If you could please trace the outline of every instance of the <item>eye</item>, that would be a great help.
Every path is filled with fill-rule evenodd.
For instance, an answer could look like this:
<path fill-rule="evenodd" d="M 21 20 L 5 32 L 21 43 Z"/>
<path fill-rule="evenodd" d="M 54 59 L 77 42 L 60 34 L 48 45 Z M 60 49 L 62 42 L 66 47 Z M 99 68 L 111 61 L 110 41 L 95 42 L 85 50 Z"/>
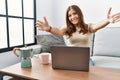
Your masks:
<path fill-rule="evenodd" d="M 71 15 L 68 15 L 68 17 L 71 17 Z"/>
<path fill-rule="evenodd" d="M 73 15 L 76 15 L 77 13 L 78 12 L 74 12 Z"/>

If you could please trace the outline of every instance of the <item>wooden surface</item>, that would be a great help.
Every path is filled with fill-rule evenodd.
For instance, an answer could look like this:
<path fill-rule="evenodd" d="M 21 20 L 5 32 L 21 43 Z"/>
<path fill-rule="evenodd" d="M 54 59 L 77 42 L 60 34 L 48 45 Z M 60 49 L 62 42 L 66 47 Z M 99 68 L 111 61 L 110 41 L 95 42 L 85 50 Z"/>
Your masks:
<path fill-rule="evenodd" d="M 0 71 L 1 72 L 2 72 L 13 75 L 18 76 L 25 78 L 28 78 L 32 80 L 36 79 L 41 80 L 120 80 L 120 70 L 107 68 L 97 67 L 90 67 L 90 68 L 89 72 L 79 71 L 64 70 L 60 70 L 52 69 L 51 64 L 47 65 L 44 65 L 40 63 L 40 59 L 38 58 L 33 58 L 32 61 L 32 67 L 30 68 L 21 68 L 20 63 L 13 65 L 9 67 L 5 68 L 1 70 Z"/>

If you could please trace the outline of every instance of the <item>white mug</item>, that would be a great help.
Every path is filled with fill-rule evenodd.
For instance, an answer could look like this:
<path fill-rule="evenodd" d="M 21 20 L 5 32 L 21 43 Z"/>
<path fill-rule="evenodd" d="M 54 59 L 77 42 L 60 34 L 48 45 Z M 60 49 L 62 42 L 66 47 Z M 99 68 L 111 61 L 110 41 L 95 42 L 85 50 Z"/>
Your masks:
<path fill-rule="evenodd" d="M 45 52 L 40 54 L 41 63 L 44 64 L 49 64 L 50 59 L 49 61 L 50 55 L 50 53 Z"/>

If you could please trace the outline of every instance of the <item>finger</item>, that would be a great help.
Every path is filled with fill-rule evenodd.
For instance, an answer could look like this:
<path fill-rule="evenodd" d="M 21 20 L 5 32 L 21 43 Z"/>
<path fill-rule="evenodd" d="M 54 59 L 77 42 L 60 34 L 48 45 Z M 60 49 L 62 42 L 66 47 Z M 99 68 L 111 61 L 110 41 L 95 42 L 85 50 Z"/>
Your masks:
<path fill-rule="evenodd" d="M 47 25 L 48 25 L 48 22 L 45 16 L 44 19 L 44 20 Z"/>
<path fill-rule="evenodd" d="M 107 14 L 107 18 L 109 18 L 111 13 L 111 9 L 113 8 L 110 7 Z"/>
<path fill-rule="evenodd" d="M 115 21 L 118 22 L 120 21 L 120 20 L 119 18 L 118 20 Z"/>
<path fill-rule="evenodd" d="M 43 27 L 40 26 L 42 25 L 36 24 L 35 28 L 36 26 L 38 29 Z"/>
<path fill-rule="evenodd" d="M 37 25 L 39 26 L 37 27 L 42 26 L 42 23 L 37 21 L 36 24 Z"/>
<path fill-rule="evenodd" d="M 39 20 L 37 20 L 36 23 L 44 24 L 45 23 Z"/>
<path fill-rule="evenodd" d="M 39 26 L 40 25 L 36 25 L 37 28 L 41 30 L 43 28 L 39 27 Z"/>
<path fill-rule="evenodd" d="M 43 27 L 43 25 L 40 21 L 36 21 L 36 27 L 41 28 Z"/>
<path fill-rule="evenodd" d="M 120 18 L 120 11 L 119 13 L 113 14 L 112 17 L 117 16 L 119 16 Z"/>
<path fill-rule="evenodd" d="M 44 30 L 42 26 L 38 25 L 36 25 L 37 29 L 44 31 L 42 30 Z"/>
<path fill-rule="evenodd" d="M 113 23 L 116 23 L 120 21 L 120 19 L 116 19 L 118 20 L 114 20 Z"/>
<path fill-rule="evenodd" d="M 114 20 L 114 23 L 120 21 L 120 18 L 114 18 L 113 22 Z"/>

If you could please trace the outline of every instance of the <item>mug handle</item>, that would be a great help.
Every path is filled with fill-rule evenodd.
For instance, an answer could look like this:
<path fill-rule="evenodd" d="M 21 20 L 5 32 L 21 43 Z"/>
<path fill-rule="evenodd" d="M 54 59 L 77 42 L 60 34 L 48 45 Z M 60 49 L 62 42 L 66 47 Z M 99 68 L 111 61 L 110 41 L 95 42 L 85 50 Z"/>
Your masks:
<path fill-rule="evenodd" d="M 13 52 L 18 58 L 19 56 L 19 54 L 15 52 L 17 51 L 15 50 L 21 50 L 19 48 L 15 48 L 14 47 Z"/>

